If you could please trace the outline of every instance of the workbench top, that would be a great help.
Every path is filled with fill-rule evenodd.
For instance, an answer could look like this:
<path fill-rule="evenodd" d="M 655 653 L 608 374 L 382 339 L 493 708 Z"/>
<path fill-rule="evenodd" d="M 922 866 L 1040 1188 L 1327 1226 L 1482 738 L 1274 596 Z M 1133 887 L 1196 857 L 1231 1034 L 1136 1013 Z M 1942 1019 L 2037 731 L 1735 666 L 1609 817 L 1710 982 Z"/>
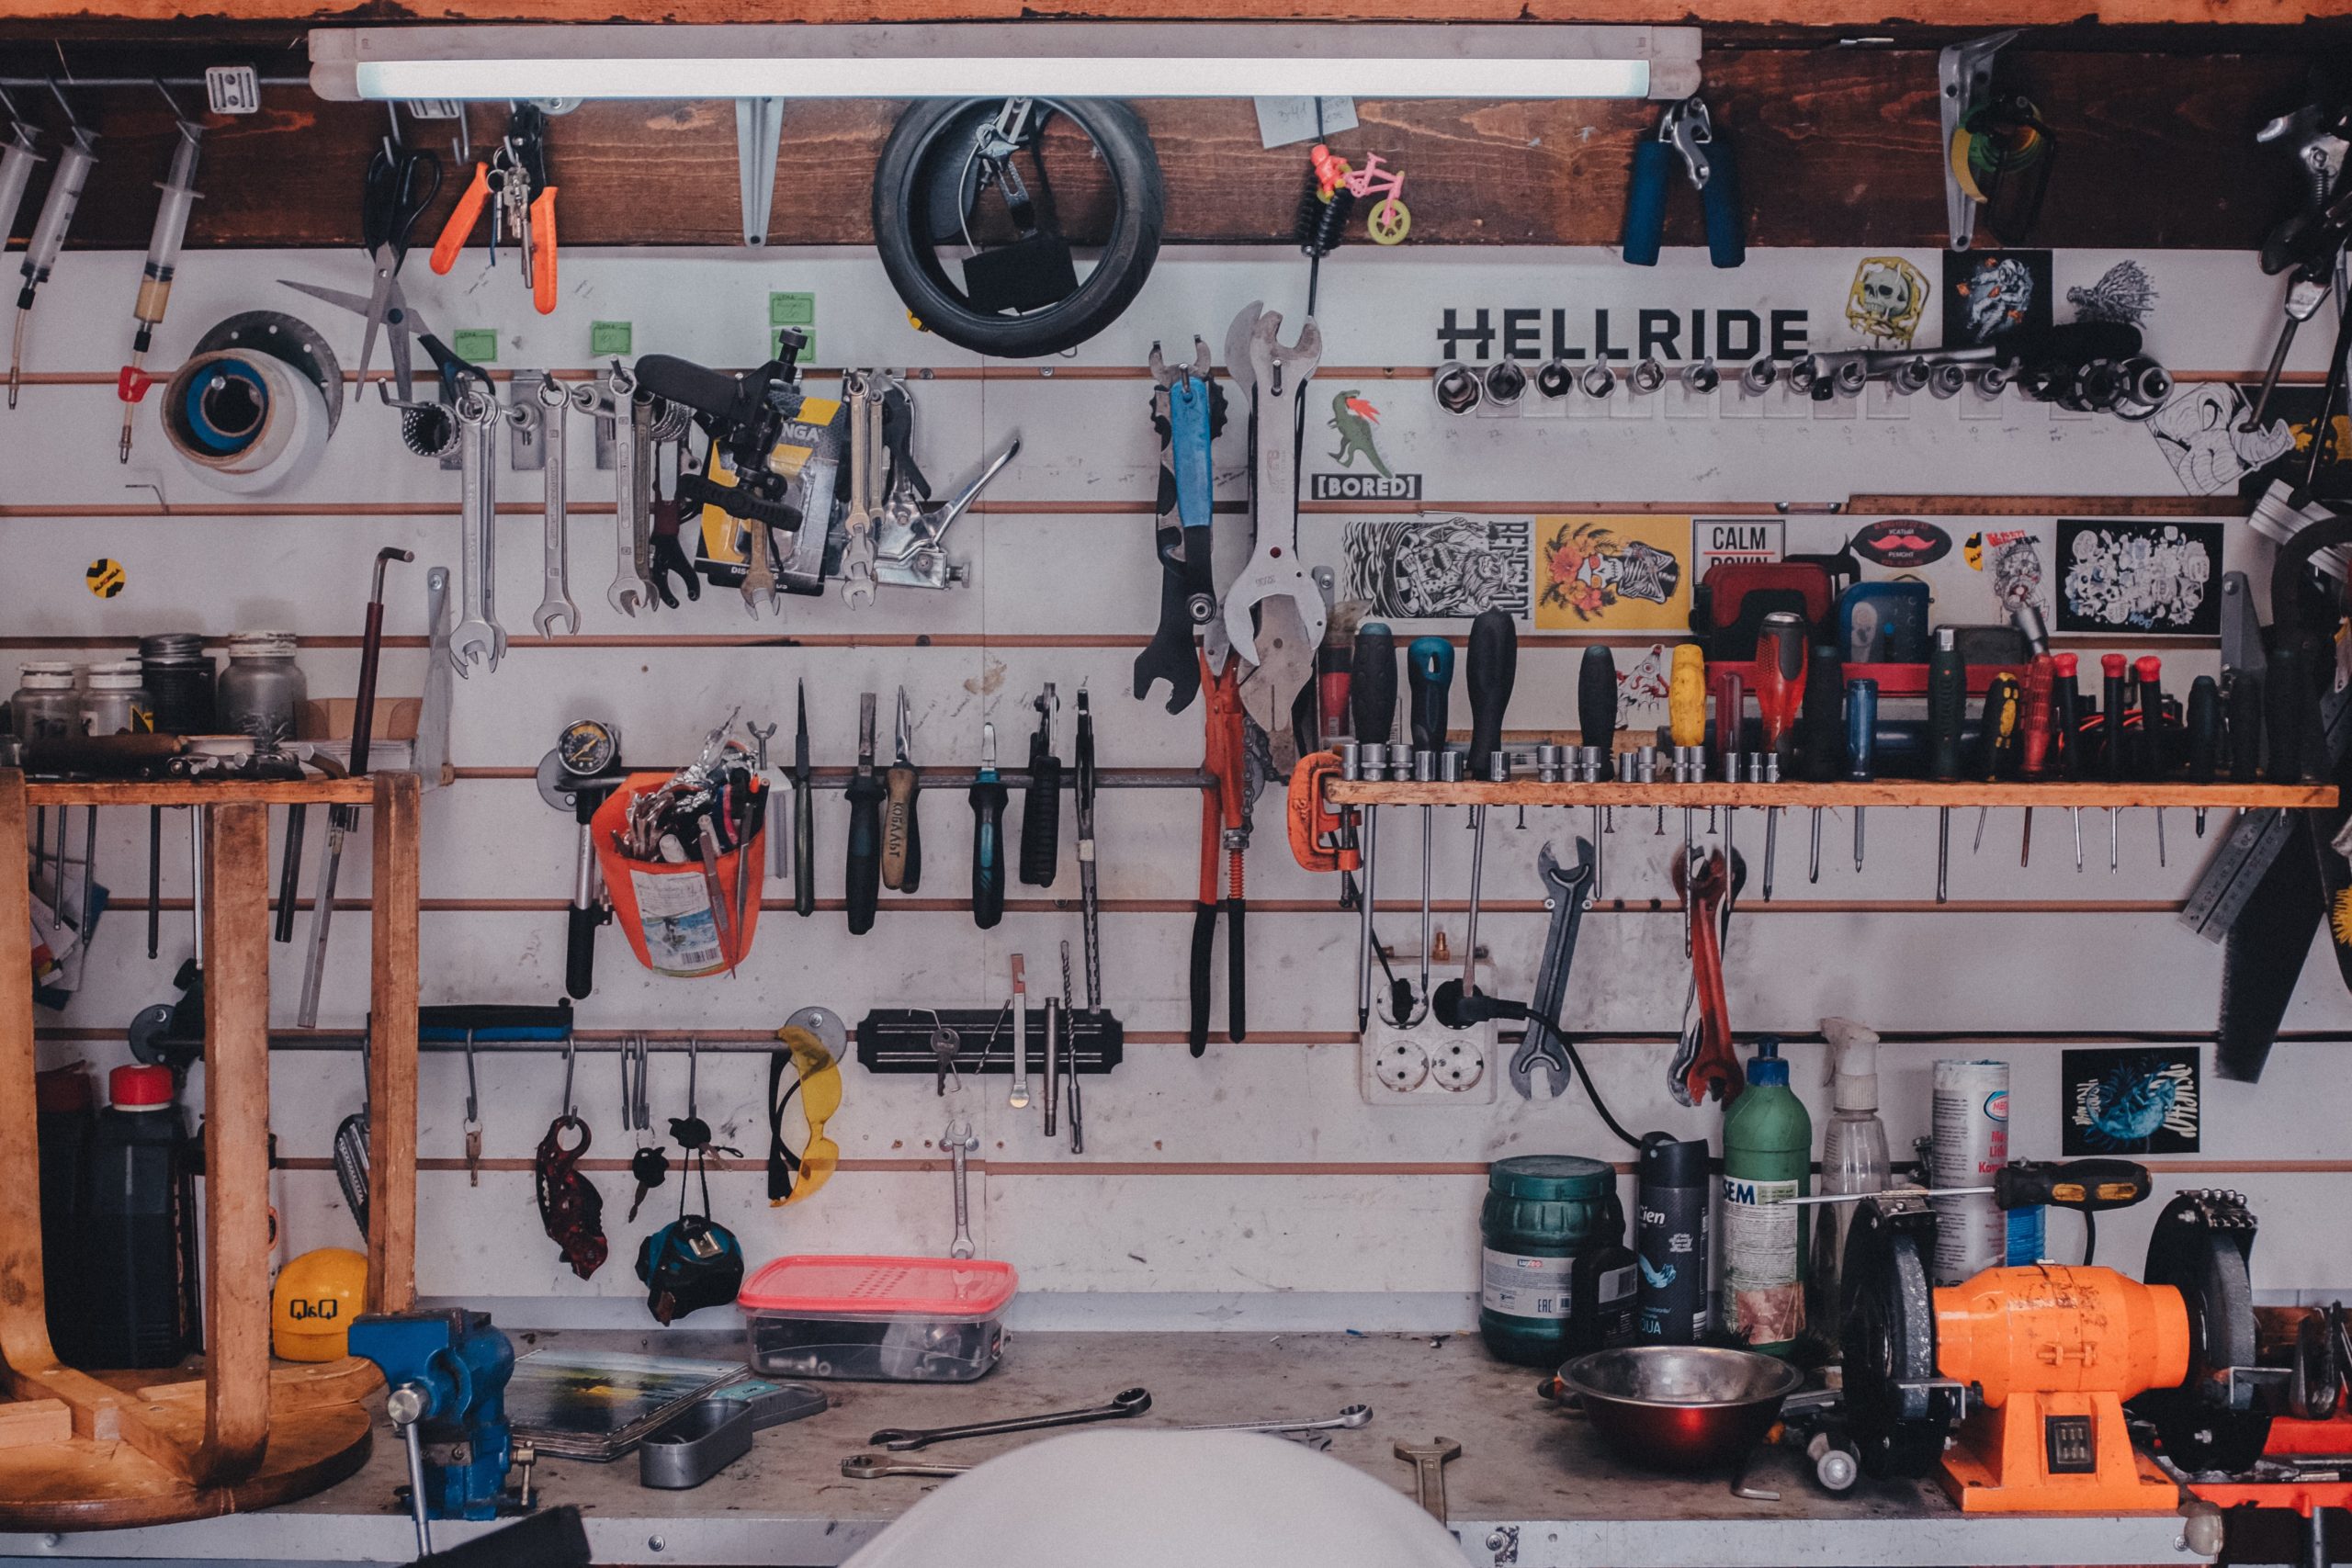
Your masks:
<path fill-rule="evenodd" d="M 1330 1454 L 1410 1495 L 1412 1470 L 1391 1453 L 1396 1440 L 1452 1437 L 1463 1446 L 1446 1474 L 1451 1525 L 1476 1568 L 1605 1568 L 1611 1564 L 1740 1568 L 1751 1564 L 2142 1564 L 2193 1562 L 2177 1517 L 1964 1518 L 1931 1483 L 1860 1484 L 1841 1498 L 1820 1492 L 1796 1450 L 1768 1450 L 1751 1465 L 1748 1484 L 1781 1490 L 1779 1504 L 1735 1497 L 1730 1474 L 1665 1478 L 1612 1461 L 1581 1418 L 1539 1401 L 1536 1372 L 1494 1362 L 1475 1336 L 1227 1333 L 1044 1333 L 1012 1336 L 1001 1367 L 974 1385 L 826 1383 L 832 1409 L 758 1435 L 752 1452 L 696 1490 L 643 1490 L 634 1454 L 610 1466 L 548 1459 L 537 1467 L 541 1499 L 581 1506 L 599 1563 L 838 1564 L 941 1480 L 843 1478 L 838 1466 L 880 1427 L 924 1427 L 1096 1404 L 1134 1385 L 1149 1389 L 1154 1404 L 1136 1427 L 1329 1416 L 1360 1402 L 1374 1412 L 1366 1427 L 1332 1433 Z M 0 1534 L 0 1556 L 240 1560 L 284 1562 L 409 1562 L 414 1530 L 391 1496 L 405 1478 L 401 1449 L 382 1427 L 368 1464 L 343 1484 L 281 1509 L 170 1527 L 57 1537 Z M 737 1336 L 569 1333 L 518 1336 L 518 1350 L 552 1343 L 727 1357 L 741 1352 Z M 1035 1434 L 944 1445 L 911 1457 L 969 1464 L 1035 1438 Z M 491 1527 L 436 1524 L 437 1548 Z"/>

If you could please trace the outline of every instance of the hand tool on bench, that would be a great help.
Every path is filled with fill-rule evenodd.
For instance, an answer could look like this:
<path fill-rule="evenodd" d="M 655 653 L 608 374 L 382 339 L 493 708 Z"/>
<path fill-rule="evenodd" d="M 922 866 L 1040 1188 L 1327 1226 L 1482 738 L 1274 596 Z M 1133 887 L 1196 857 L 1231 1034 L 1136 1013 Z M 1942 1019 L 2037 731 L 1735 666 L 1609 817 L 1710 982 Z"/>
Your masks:
<path fill-rule="evenodd" d="M 803 917 L 813 916 L 815 902 L 815 869 L 813 841 L 813 801 L 814 784 L 806 704 L 805 678 L 798 680 L 795 736 L 795 762 L 791 771 L 793 803 L 793 826 L 790 837 L 795 913 Z M 778 834 L 779 846 L 785 836 Z"/>
<path fill-rule="evenodd" d="M 2126 777 L 2128 750 L 2125 733 L 2127 659 L 2120 653 L 2102 655 L 2102 700 L 2100 718 L 2102 773 L 2109 784 L 2119 783 Z M 2110 873 L 2119 869 L 2117 807 L 2107 807 L 2110 856 Z"/>
<path fill-rule="evenodd" d="M 949 1478 L 968 1472 L 972 1466 L 889 1460 L 876 1454 L 862 1453 L 844 1458 L 841 1463 L 841 1472 L 844 1477 L 862 1480 L 894 1477 Z"/>
<path fill-rule="evenodd" d="M 1608 783 L 1614 775 L 1612 763 L 1619 702 L 1617 677 L 1612 652 L 1603 645 L 1587 646 L 1580 660 L 1577 687 L 1577 707 L 1581 745 L 1579 762 L 1588 782 Z M 1586 896 L 1596 903 L 1600 898 L 1605 876 L 1605 827 L 1613 829 L 1605 808 L 1596 805 L 1591 809 L 1591 841 L 1594 847 L 1594 874 Z"/>
<path fill-rule="evenodd" d="M 1160 613 L 1155 635 L 1134 662 L 1135 695 L 1141 701 L 1156 682 L 1166 681 L 1170 689 L 1167 712 L 1182 712 L 1197 694 L 1199 671 L 1193 642 L 1217 612 L 1212 571 L 1214 477 L 1210 446 L 1224 423 L 1224 397 L 1210 378 L 1210 351 L 1196 334 L 1193 364 L 1170 368 L 1155 342 L 1148 362 L 1155 387 L 1151 410 L 1163 444 L 1162 487 L 1157 509 L 1156 552 L 1162 567 Z M 1247 374 L 1246 364 L 1228 366 L 1230 375 Z"/>
<path fill-rule="evenodd" d="M 882 831 L 882 886 L 910 895 L 919 891 L 922 863 L 919 810 L 921 773 L 909 755 L 910 705 L 904 685 L 898 688 L 895 727 L 895 759 L 885 779 L 886 800 Z"/>
<path fill-rule="evenodd" d="M 550 374 L 540 380 L 537 387 L 538 418 L 543 446 L 543 599 L 532 615 L 534 627 L 543 638 L 551 639 L 560 625 L 565 636 L 576 635 L 580 622 L 579 612 L 568 590 L 568 457 L 567 426 L 571 393 Z"/>
<path fill-rule="evenodd" d="M 357 828 L 359 808 L 352 805 L 330 806 L 328 831 L 322 847 L 298 1015 L 299 1026 L 307 1029 L 316 1026 L 323 968 L 341 859 L 346 836 Z M 348 771 L 354 779 L 368 775 L 383 634 L 383 594 L 386 568 L 392 561 L 413 562 L 413 552 L 387 546 L 378 551 L 366 615 L 350 743 Z"/>
<path fill-rule="evenodd" d="M 1005 886 L 1005 872 L 1002 838 L 1002 816 L 1009 795 L 999 775 L 994 726 L 983 722 L 981 760 L 967 798 L 974 810 L 971 891 L 976 926 L 990 930 L 1001 920 Z"/>
<path fill-rule="evenodd" d="M 876 724 L 876 696 L 871 692 L 861 694 L 858 757 L 855 770 L 845 787 L 851 816 L 847 844 L 845 885 L 848 931 L 862 935 L 872 929 L 877 906 L 881 866 L 880 805 L 886 795 L 874 768 Z"/>
<path fill-rule="evenodd" d="M 2082 723 L 2078 679 L 2078 656 L 2072 653 L 2052 654 L 2052 728 L 2058 749 L 2058 762 L 2062 781 L 2072 783 L 2080 779 L 2083 750 Z M 2080 807 L 2069 807 L 2075 863 L 2079 874 L 2085 869 L 2081 833 Z"/>
<path fill-rule="evenodd" d="M 1940 782 L 1958 782 L 1962 776 L 1961 741 L 1966 699 L 1967 667 L 1957 642 L 1956 627 L 1938 626 L 1928 678 L 1928 710 L 1930 777 Z M 1947 903 L 1950 807 L 1939 806 L 1936 903 Z"/>
<path fill-rule="evenodd" d="M 2028 782 L 2039 782 L 2048 777 L 2055 679 L 2055 659 L 2046 651 L 2038 651 L 2030 659 L 2024 685 L 2020 726 L 2019 776 Z M 2034 807 L 2028 806 L 2023 812 L 2019 867 L 2029 867 Z"/>
<path fill-rule="evenodd" d="M 118 461 L 127 464 L 131 451 L 134 410 L 152 382 L 142 369 L 155 327 L 163 321 L 183 246 L 187 220 L 198 196 L 194 185 L 204 127 L 182 115 L 160 80 L 155 85 L 172 110 L 177 138 L 153 228 L 133 310 L 135 332 L 130 357 L 118 381 L 118 394 L 124 405 Z"/>
<path fill-rule="evenodd" d="M 1122 1391 L 1102 1405 L 927 1429 L 883 1428 L 869 1436 L 868 1445 L 894 1453 L 915 1451 L 946 1442 L 1134 1418 L 1151 1409 L 1151 1395 L 1139 1386 Z"/>
<path fill-rule="evenodd" d="M 1257 537 L 1252 556 L 1225 596 L 1223 626 L 1231 649 L 1254 668 L 1240 690 L 1245 709 L 1272 741 L 1275 770 L 1285 774 L 1295 761 L 1290 719 L 1297 697 L 1315 679 L 1315 658 L 1328 623 L 1325 604 L 1299 552 L 1297 495 L 1299 392 L 1320 361 L 1320 332 L 1311 316 L 1302 322 L 1295 345 L 1280 344 L 1281 314 L 1263 310 L 1250 331 L 1249 361 L 1255 394 L 1253 496 Z"/>
<path fill-rule="evenodd" d="M 1082 928 L 1088 1010 L 1098 1010 L 1102 1006 L 1100 953 L 1100 907 L 1095 823 L 1098 785 L 1094 728 L 1088 691 L 1082 684 L 1076 698 L 1076 727 L 1073 761 L 1077 859 L 1080 879 Z"/>
<path fill-rule="evenodd" d="M 1189 1049 L 1195 1058 L 1204 1054 L 1211 998 L 1210 971 L 1216 919 L 1220 909 L 1227 916 L 1228 1038 L 1238 1043 L 1246 1038 L 1245 854 L 1250 836 L 1250 806 L 1254 795 L 1247 730 L 1250 721 L 1239 698 L 1239 668 L 1229 660 L 1221 671 L 1213 670 L 1209 653 L 1202 652 L 1203 689 L 1205 694 L 1204 773 L 1199 882 L 1189 964 Z"/>
<path fill-rule="evenodd" d="M 1593 844 L 1581 838 L 1576 840 L 1577 862 L 1573 871 L 1562 872 L 1548 840 L 1539 852 L 1537 869 L 1544 892 L 1549 925 L 1531 1001 L 1523 1010 L 1525 1027 L 1524 1039 L 1507 1068 L 1511 1084 L 1522 1099 L 1532 1099 L 1534 1069 L 1540 1065 L 1544 1068 L 1546 1093 L 1555 1100 L 1566 1091 L 1572 1070 L 1559 1021 L 1583 914 L 1591 906 L 1590 886 L 1597 873 Z M 1488 1016 L 1507 1017 L 1514 1010 L 1479 998 Z"/>
<path fill-rule="evenodd" d="M 1474 619 L 1469 639 L 1466 677 L 1472 716 L 1472 734 L 1467 761 L 1469 775 L 1475 782 L 1500 782 L 1507 775 L 1508 761 L 1501 751 L 1503 718 L 1515 683 L 1517 655 L 1516 625 L 1508 611 L 1488 608 Z M 1474 804 L 1469 807 L 1473 851 L 1461 977 L 1441 984 L 1430 1002 L 1433 1014 L 1449 1028 L 1466 1028 L 1475 1021 L 1463 1012 L 1464 1004 L 1477 995 L 1476 979 L 1478 915 L 1481 895 L 1487 807 Z"/>
<path fill-rule="evenodd" d="M 1759 627 L 1756 661 L 1758 703 L 1762 728 L 1762 753 L 1767 782 L 1779 783 L 1784 764 L 1792 761 L 1791 743 L 1794 735 L 1807 679 L 1808 651 L 1805 623 L 1800 615 L 1784 610 L 1766 614 Z M 1768 903 L 1772 897 L 1780 807 L 1768 807 L 1762 894 Z"/>
<path fill-rule="evenodd" d="M 64 242 L 96 159 L 94 145 L 96 136 L 79 122 L 54 79 L 48 84 L 65 117 L 66 127 L 51 182 L 20 261 L 22 282 L 17 298 L 7 397 L 9 410 L 17 406 L 22 357 L 31 313 L 40 288 L 48 280 Z"/>
<path fill-rule="evenodd" d="M 1361 773 L 1369 780 L 1389 777 L 1390 737 L 1393 728 L 1396 690 L 1396 653 L 1391 630 L 1384 622 L 1366 622 L 1357 631 L 1349 685 L 1351 729 L 1357 742 Z M 1377 806 L 1367 806 L 1363 811 L 1362 862 L 1363 883 L 1360 904 L 1358 968 L 1359 1034 L 1367 1027 L 1371 1013 L 1372 967 L 1374 941 Z"/>
<path fill-rule="evenodd" d="M 1980 719 L 1978 777 L 1987 784 L 2005 780 L 2016 772 L 2022 741 L 2023 696 L 2021 684 L 2015 676 L 2004 671 L 1989 679 Z M 1989 807 L 1981 807 L 1972 855 L 1979 850 Z"/>
<path fill-rule="evenodd" d="M 2161 682 L 2161 659 L 2156 655 L 2142 655 L 2136 661 L 2141 717 L 2142 775 L 2153 781 L 2162 781 L 2169 771 L 2165 737 L 2166 725 Z M 2159 867 L 2167 865 L 2163 807 L 2154 807 Z"/>
<path fill-rule="evenodd" d="M 1452 644 L 1439 637 L 1416 637 L 1407 651 L 1407 673 L 1410 695 L 1410 731 L 1414 753 L 1414 779 L 1423 784 L 1440 781 L 1449 772 L 1453 757 L 1448 742 L 1447 713 L 1453 670 Z M 1426 1010 L 1431 997 L 1433 827 L 1434 807 L 1423 804 L 1421 823 L 1419 1003 Z"/>
<path fill-rule="evenodd" d="M 1849 683 L 1847 696 L 1847 781 L 1865 784 L 1873 781 L 1879 685 L 1874 679 L 1858 678 Z M 1865 846 L 1865 808 L 1858 803 L 1854 809 L 1854 866 L 1858 874 L 1863 867 Z"/>
<path fill-rule="evenodd" d="M 1053 752 L 1052 728 L 1059 705 L 1055 683 L 1048 682 L 1032 704 L 1038 715 L 1037 727 L 1029 743 L 1027 784 L 1024 793 L 1018 871 L 1023 885 L 1050 887 L 1058 869 L 1059 801 L 1062 762 Z"/>
<path fill-rule="evenodd" d="M 1395 1456 L 1414 1465 L 1419 1505 L 1442 1526 L 1449 1522 L 1443 1475 L 1444 1464 L 1463 1452 L 1461 1443 L 1440 1436 L 1425 1445 L 1398 1440 L 1394 1444 Z"/>

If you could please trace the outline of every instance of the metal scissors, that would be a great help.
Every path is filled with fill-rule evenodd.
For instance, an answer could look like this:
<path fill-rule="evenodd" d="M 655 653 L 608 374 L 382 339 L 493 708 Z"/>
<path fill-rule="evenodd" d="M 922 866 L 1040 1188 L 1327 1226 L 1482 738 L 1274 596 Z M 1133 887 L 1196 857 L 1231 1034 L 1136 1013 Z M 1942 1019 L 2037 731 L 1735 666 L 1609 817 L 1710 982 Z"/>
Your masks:
<path fill-rule="evenodd" d="M 388 316 L 395 276 L 407 254 L 413 226 L 438 194 L 442 176 L 438 157 L 428 150 L 405 148 L 394 136 L 387 136 L 371 158 L 365 177 L 362 209 L 363 245 L 374 267 L 374 278 L 364 313 L 368 321 L 353 397 L 362 397 L 378 333 Z M 407 400 L 410 389 L 403 382 L 400 396 Z"/>
<path fill-rule="evenodd" d="M 486 396 L 495 397 L 489 373 L 458 356 L 432 330 L 421 314 L 406 301 L 403 288 L 396 275 L 397 262 L 390 245 L 379 246 L 376 292 L 371 297 L 281 278 L 286 287 L 366 317 L 369 325 L 368 343 L 379 326 L 388 333 L 396 395 L 379 387 L 386 403 L 399 407 L 414 407 L 411 339 L 425 351 L 445 386 L 454 391 L 468 378 L 479 380 Z"/>

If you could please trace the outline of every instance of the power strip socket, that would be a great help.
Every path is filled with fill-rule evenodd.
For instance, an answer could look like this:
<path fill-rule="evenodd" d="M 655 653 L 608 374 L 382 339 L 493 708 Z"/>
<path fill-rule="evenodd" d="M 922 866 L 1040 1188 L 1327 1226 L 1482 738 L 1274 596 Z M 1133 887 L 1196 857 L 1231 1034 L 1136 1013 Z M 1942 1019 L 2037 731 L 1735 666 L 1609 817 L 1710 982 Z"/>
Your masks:
<path fill-rule="evenodd" d="M 1490 1021 L 1464 1030 L 1451 1030 L 1425 1013 L 1416 1024 L 1402 1028 L 1374 1020 L 1360 1044 L 1360 1085 L 1364 1101 L 1376 1106 L 1435 1106 L 1492 1103 L 1496 1099 L 1496 1025 Z M 1491 977 L 1483 963 L 1477 978 L 1482 990 L 1491 987 Z"/>

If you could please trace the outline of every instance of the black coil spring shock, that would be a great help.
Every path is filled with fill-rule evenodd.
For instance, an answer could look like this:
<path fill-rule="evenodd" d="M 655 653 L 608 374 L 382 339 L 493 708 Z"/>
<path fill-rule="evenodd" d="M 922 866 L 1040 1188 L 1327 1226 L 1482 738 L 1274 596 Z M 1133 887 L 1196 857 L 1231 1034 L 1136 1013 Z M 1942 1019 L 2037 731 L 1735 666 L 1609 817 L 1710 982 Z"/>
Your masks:
<path fill-rule="evenodd" d="M 1297 241 L 1304 254 L 1317 259 L 1329 254 L 1340 243 L 1357 197 L 1342 185 L 1326 199 L 1314 175 L 1310 172 L 1299 204 L 1295 225 Z"/>

